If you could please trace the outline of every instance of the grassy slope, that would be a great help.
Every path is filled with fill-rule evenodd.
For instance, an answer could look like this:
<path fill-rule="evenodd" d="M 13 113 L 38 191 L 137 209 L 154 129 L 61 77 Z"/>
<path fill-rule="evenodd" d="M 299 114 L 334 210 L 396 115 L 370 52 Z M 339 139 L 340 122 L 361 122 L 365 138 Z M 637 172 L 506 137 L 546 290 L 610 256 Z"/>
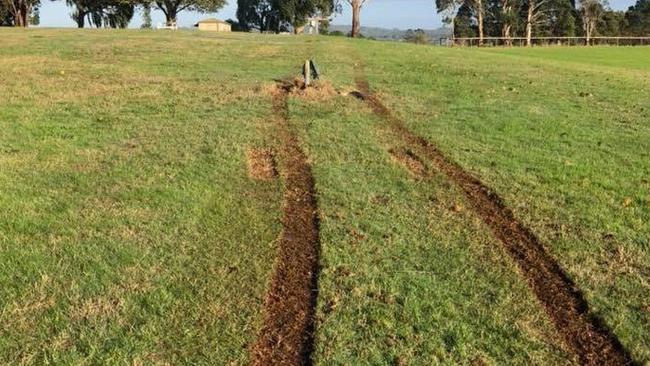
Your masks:
<path fill-rule="evenodd" d="M 295 100 L 291 109 L 293 123 L 303 136 L 308 155 L 312 157 L 321 213 L 322 270 L 319 282 L 318 327 L 315 357 L 317 364 L 453 364 L 483 361 L 493 364 L 563 364 L 569 357 L 554 340 L 558 338 L 504 253 L 469 211 L 453 212 L 452 207 L 461 202 L 460 195 L 441 177 L 435 176 L 427 180 L 415 179 L 389 156 L 388 149 L 401 147 L 395 139 L 361 102 L 349 98 L 335 97 L 324 102 Z M 343 41 L 319 45 L 315 50 L 316 59 L 327 68 L 327 77 L 344 90 L 353 87 L 354 43 Z"/>
<path fill-rule="evenodd" d="M 553 340 L 558 338 L 503 252 L 468 211 L 454 212 L 451 208 L 460 201 L 458 193 L 440 176 L 425 180 L 412 179 L 406 170 L 392 161 L 386 150 L 396 147 L 394 138 L 381 129 L 382 122 L 374 119 L 357 102 L 338 100 L 331 106 L 298 105 L 292 110 L 309 143 L 308 150 L 314 161 L 321 211 L 322 269 L 319 286 L 319 318 L 316 361 L 322 365 L 339 364 L 454 364 L 480 360 L 496 364 L 563 364 L 567 356 Z"/>
<path fill-rule="evenodd" d="M 574 48 L 471 50 L 423 48 L 395 44 L 387 45 L 367 42 L 361 46 L 372 84 L 385 94 L 385 99 L 417 131 L 439 145 L 446 153 L 499 192 L 517 215 L 533 229 L 586 294 L 595 311 L 602 316 L 637 359 L 649 361 L 650 304 L 648 300 L 650 269 L 650 124 L 650 113 L 646 98 L 650 83 L 650 72 L 645 61 L 650 55 L 649 48 Z"/>
<path fill-rule="evenodd" d="M 25 48 L 1 48 L 0 132 L 0 310 L 0 362 L 40 363 L 44 361 L 106 363 L 155 362 L 220 364 L 247 359 L 247 346 L 258 329 L 260 307 L 272 261 L 279 224 L 280 183 L 254 183 L 245 176 L 244 148 L 266 144 L 268 131 L 265 118 L 271 107 L 269 98 L 252 92 L 257 82 L 287 69 L 261 60 L 249 50 L 251 45 L 263 52 L 262 44 L 166 33 L 36 31 L 3 31 L 2 43 L 24 44 Z M 250 66 L 243 76 L 233 57 Z M 285 45 L 280 43 L 267 52 L 280 52 Z"/>
<path fill-rule="evenodd" d="M 573 192 L 567 172 L 558 168 L 541 189 L 536 175 L 520 170 L 514 156 L 520 155 L 541 161 L 557 155 L 539 147 L 530 151 L 516 145 L 516 124 L 494 144 L 502 118 L 523 122 L 539 109 L 551 114 L 533 98 L 513 99 L 518 112 L 478 102 L 467 94 L 489 82 L 503 55 L 481 53 L 496 64 L 485 72 L 462 51 L 368 42 L 354 43 L 345 39 L 102 31 L 2 30 L 1 45 L 27 47 L 0 47 L 0 193 L 0 362 L 118 362 L 218 364 L 243 363 L 260 321 L 259 312 L 279 229 L 281 183 L 254 183 L 245 176 L 244 148 L 273 143 L 266 117 L 271 108 L 263 86 L 272 79 L 295 73 L 303 54 L 314 53 L 327 77 L 339 88 L 352 84 L 353 47 L 371 67 L 367 70 L 374 85 L 387 92 L 386 99 L 422 133 L 427 134 L 454 157 L 494 186 L 547 242 L 554 232 L 539 223 L 570 222 L 588 233 L 611 212 L 601 207 L 604 216 L 582 215 L 592 206 L 545 210 L 559 197 L 549 187 L 561 189 L 563 201 Z M 321 275 L 316 360 L 321 364 L 420 362 L 466 363 L 478 359 L 500 363 L 561 363 L 567 356 L 552 339 L 557 338 L 508 259 L 470 211 L 450 212 L 456 202 L 468 207 L 449 184 L 435 175 L 430 181 L 415 180 L 389 158 L 385 150 L 394 146 L 394 139 L 361 103 L 337 97 L 317 103 L 291 100 L 291 117 L 313 162 L 322 213 L 323 271 Z M 601 246 L 589 251 L 568 225 L 552 243 L 570 269 L 588 279 L 590 272 L 610 280 Z M 643 304 L 636 275 L 648 257 L 636 257 L 621 281 L 630 284 L 627 303 Z M 648 321 L 642 310 L 622 312 L 624 329 Z M 613 229 L 633 235 L 629 221 L 640 208 L 612 222 Z M 602 309 L 619 300 L 602 294 L 596 285 L 593 298 Z M 583 130 L 582 120 L 567 119 L 562 125 L 570 133 Z M 426 80 L 407 69 L 428 70 L 434 63 L 440 71 Z M 642 225 L 640 233 L 621 242 L 623 250 L 631 249 L 647 228 Z M 637 352 L 645 344 L 637 338 L 643 328 L 625 339 Z M 526 68 L 527 56 L 511 55 L 506 64 Z M 639 116 L 620 108 L 615 117 L 632 123 Z M 612 154 L 631 155 L 617 140 L 608 145 Z M 609 182 L 611 189 L 633 189 L 622 177 Z M 558 94 L 540 86 L 550 100 Z M 639 156 L 629 174 L 638 174 Z M 596 156 L 576 146 L 585 158 Z M 502 156 L 506 147 L 514 149 L 512 155 Z M 521 196 L 520 189 L 532 190 L 530 196 Z M 563 76 L 549 73 L 556 84 Z M 613 108 L 615 100 L 598 103 Z M 478 75 L 468 83 L 467 72 Z M 582 141 L 568 134 L 571 143 Z M 622 289 L 619 282 L 607 288 Z"/>

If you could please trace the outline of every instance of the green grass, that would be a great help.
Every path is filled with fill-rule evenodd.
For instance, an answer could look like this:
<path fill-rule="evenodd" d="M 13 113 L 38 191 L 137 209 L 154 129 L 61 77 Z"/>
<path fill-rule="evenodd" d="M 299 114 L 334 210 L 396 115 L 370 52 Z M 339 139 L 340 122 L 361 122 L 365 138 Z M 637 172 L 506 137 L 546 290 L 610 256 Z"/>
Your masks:
<path fill-rule="evenodd" d="M 645 97 L 650 86 L 650 72 L 647 67 L 632 71 L 630 65 L 640 65 L 650 54 L 650 48 L 577 48 L 468 50 L 458 49 L 420 48 L 364 43 L 362 54 L 373 55 L 366 59 L 371 82 L 412 129 L 439 145 L 442 150 L 497 191 L 514 211 L 542 240 L 584 292 L 594 311 L 601 316 L 638 360 L 649 361 L 650 303 L 647 296 L 650 291 L 650 173 L 650 111 Z"/>
<path fill-rule="evenodd" d="M 261 311 L 280 229 L 282 181 L 255 182 L 246 175 L 245 149 L 273 145 L 272 104 L 266 89 L 277 78 L 297 74 L 304 58 L 314 56 L 328 81 L 341 91 L 353 89 L 354 63 L 363 60 L 370 83 L 411 129 L 434 142 L 449 156 L 497 191 L 519 218 L 533 230 L 582 289 L 593 308 L 639 361 L 650 362 L 650 284 L 650 142 L 648 48 L 449 49 L 336 38 L 136 31 L 0 30 L 0 364 L 245 364 L 262 319 Z M 386 153 L 401 144 L 363 103 L 339 95 L 317 100 L 291 99 L 289 117 L 313 166 L 321 218 L 321 265 L 314 360 L 319 364 L 467 364 L 481 360 L 489 364 L 561 364 L 574 362 L 512 262 L 453 185 L 435 172 L 429 179 L 415 179 Z"/>

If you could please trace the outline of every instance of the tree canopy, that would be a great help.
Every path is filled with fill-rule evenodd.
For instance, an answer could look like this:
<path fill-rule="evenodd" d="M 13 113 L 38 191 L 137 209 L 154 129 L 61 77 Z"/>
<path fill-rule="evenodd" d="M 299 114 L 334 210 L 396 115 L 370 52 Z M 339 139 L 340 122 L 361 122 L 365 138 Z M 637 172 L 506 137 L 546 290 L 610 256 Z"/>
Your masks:
<path fill-rule="evenodd" d="M 0 25 L 23 27 L 27 27 L 31 24 L 38 24 L 39 18 L 39 14 L 40 0 L 0 0 Z"/>
<path fill-rule="evenodd" d="M 332 0 L 238 0 L 237 16 L 240 27 L 247 30 L 254 29 L 264 32 L 277 32 L 286 31 L 304 26 L 308 18 L 318 14 L 328 16 L 333 12 L 336 2 Z"/>
<path fill-rule="evenodd" d="M 588 40 L 595 36 L 650 36 L 650 0 L 639 0 L 625 12 L 610 10 L 605 0 L 438 0 L 434 0 L 438 13 L 446 12 L 452 15 L 446 18 L 448 23 L 453 23 L 454 37 L 477 37 L 482 38 L 482 34 L 491 37 L 503 37 L 506 41 L 512 37 L 525 37 L 530 45 L 532 37 L 566 37 L 581 36 Z"/>
<path fill-rule="evenodd" d="M 625 14 L 625 32 L 630 35 L 639 36 L 650 36 L 650 0 L 638 0 L 634 6 L 631 6 Z"/>
<path fill-rule="evenodd" d="M 203 13 L 213 13 L 219 11 L 226 4 L 226 0 L 154 0 L 153 3 L 157 9 L 161 10 L 165 15 L 167 24 L 177 21 L 177 14 L 185 10 Z"/>
<path fill-rule="evenodd" d="M 73 7 L 73 11 L 70 15 L 72 19 L 76 22 L 78 27 L 82 28 L 87 24 L 97 27 L 126 28 L 134 15 L 136 3 L 126 0 L 65 0 L 68 6 Z"/>

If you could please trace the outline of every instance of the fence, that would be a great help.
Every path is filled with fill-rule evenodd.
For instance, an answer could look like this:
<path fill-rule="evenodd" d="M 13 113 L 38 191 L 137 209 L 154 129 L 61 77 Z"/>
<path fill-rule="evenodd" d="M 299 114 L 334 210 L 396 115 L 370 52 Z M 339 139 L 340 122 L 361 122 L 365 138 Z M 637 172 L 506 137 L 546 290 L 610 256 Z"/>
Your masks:
<path fill-rule="evenodd" d="M 562 46 L 599 45 L 624 46 L 639 46 L 650 45 L 650 37 L 606 37 L 599 36 L 595 37 L 591 37 L 588 43 L 586 37 L 532 37 L 530 40 L 532 46 L 551 46 L 555 45 Z M 470 37 L 468 38 L 440 38 L 440 45 L 445 46 L 481 46 L 485 47 L 506 46 L 527 46 L 527 37 L 512 37 L 508 38 L 502 37 L 484 37 L 482 43 L 480 38 L 476 37 Z"/>

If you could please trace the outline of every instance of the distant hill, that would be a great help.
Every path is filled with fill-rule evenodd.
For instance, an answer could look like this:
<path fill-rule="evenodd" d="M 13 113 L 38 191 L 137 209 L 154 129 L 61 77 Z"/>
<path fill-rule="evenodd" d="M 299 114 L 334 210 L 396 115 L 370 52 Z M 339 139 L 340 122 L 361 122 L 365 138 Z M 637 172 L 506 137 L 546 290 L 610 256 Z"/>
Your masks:
<path fill-rule="evenodd" d="M 365 37 L 381 40 L 402 41 L 407 31 L 403 29 L 390 29 L 378 27 L 367 27 L 361 26 L 361 34 Z M 424 30 L 432 42 L 437 42 L 440 38 L 451 37 L 451 29 L 445 28 L 434 29 Z M 329 31 L 339 31 L 348 34 L 351 30 L 351 25 L 329 25 Z"/>

